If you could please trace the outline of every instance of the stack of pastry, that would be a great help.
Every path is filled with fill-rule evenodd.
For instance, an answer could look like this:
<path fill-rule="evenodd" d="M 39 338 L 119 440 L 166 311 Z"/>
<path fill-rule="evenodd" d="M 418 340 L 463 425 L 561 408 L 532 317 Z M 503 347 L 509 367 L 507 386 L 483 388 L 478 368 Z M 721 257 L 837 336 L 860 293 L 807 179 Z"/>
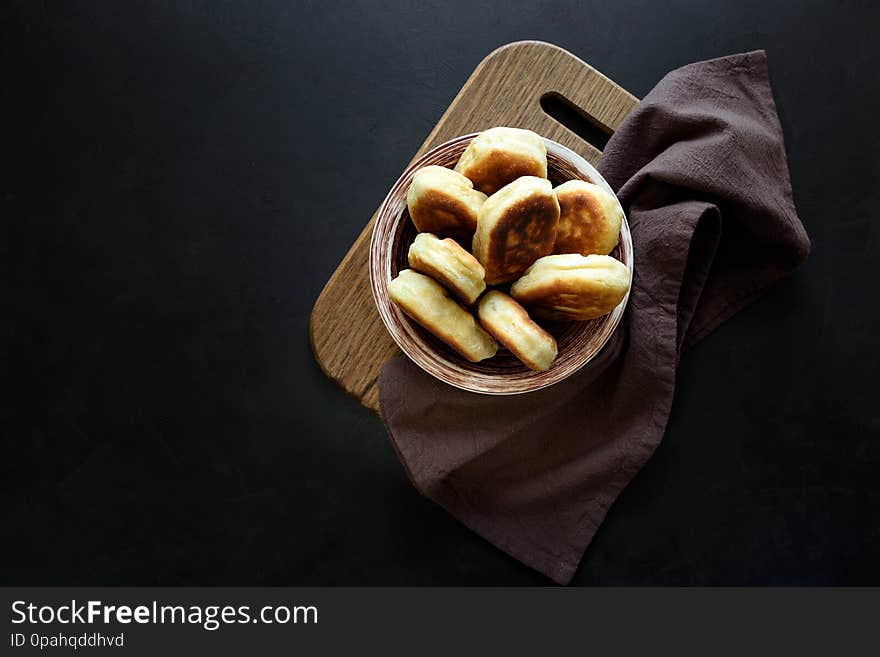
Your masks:
<path fill-rule="evenodd" d="M 484 131 L 469 144 L 454 169 L 431 165 L 416 171 L 407 196 L 408 212 L 419 233 L 408 252 L 409 269 L 405 269 L 388 285 L 391 298 L 405 313 L 472 363 L 493 357 L 502 344 L 526 366 L 539 372 L 549 368 L 558 353 L 553 335 L 533 321 L 590 320 L 609 313 L 623 300 L 630 287 L 630 272 L 624 264 L 608 255 L 617 245 L 623 216 L 616 198 L 598 185 L 575 179 L 553 188 L 547 177 L 547 153 L 542 137 L 528 130 L 500 127 Z"/>

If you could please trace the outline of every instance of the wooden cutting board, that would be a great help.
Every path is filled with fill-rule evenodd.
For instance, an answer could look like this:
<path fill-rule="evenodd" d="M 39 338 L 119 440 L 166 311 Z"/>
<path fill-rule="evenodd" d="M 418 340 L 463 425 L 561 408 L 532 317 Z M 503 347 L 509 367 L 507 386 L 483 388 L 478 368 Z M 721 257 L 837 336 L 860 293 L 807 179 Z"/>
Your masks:
<path fill-rule="evenodd" d="M 434 146 L 457 136 L 501 125 L 530 129 L 579 153 L 595 166 L 602 152 L 547 114 L 541 106 L 541 98 L 560 101 L 606 135 L 611 135 L 638 102 L 637 98 L 572 54 L 552 44 L 524 40 L 506 45 L 489 54 L 477 67 L 413 158 L 417 157 Z M 378 412 L 378 376 L 382 365 L 399 351 L 380 320 L 371 295 L 368 268 L 368 251 L 375 213 L 332 275 L 315 303 L 310 319 L 310 338 L 315 357 L 325 374 L 366 406 Z M 385 190 L 377 190 L 377 196 L 384 196 Z"/>

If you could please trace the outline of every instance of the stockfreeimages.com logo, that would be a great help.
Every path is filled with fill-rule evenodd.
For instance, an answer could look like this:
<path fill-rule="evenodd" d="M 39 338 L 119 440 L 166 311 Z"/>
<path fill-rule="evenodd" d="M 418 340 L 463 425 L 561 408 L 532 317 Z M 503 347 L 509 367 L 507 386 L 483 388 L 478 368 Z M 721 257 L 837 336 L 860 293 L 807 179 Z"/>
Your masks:
<path fill-rule="evenodd" d="M 186 624 L 197 625 L 209 631 L 217 630 L 223 625 L 256 623 L 269 624 L 318 624 L 318 611 L 315 605 L 289 605 L 264 606 L 254 611 L 249 605 L 175 605 L 161 604 L 156 601 L 146 605 L 111 605 L 94 599 L 83 603 L 72 600 L 69 604 L 53 605 L 40 605 L 20 600 L 12 603 L 12 623 L 36 625 L 49 624 L 133 624 Z"/>

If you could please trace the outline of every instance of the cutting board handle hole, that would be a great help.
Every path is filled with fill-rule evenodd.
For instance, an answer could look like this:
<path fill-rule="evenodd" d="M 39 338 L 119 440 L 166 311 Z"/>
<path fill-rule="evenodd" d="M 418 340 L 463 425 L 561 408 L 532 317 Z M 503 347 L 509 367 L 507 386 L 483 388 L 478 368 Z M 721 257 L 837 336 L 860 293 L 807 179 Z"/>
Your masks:
<path fill-rule="evenodd" d="M 589 144 L 600 150 L 604 150 L 611 133 L 574 103 L 557 92 L 547 92 L 540 97 L 540 105 L 543 111 L 552 118 L 576 134 Z"/>

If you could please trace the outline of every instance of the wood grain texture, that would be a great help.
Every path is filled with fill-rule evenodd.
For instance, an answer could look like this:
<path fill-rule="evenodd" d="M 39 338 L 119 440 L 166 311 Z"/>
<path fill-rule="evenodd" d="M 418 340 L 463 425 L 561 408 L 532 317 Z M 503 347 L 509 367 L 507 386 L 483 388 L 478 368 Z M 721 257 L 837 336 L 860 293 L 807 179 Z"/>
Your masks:
<path fill-rule="evenodd" d="M 540 105 L 542 96 L 555 93 L 568 100 L 604 132 L 611 134 L 638 103 L 637 98 L 572 54 L 554 45 L 535 41 L 524 41 L 506 45 L 489 54 L 477 67 L 415 155 L 414 160 L 433 146 L 461 135 L 500 125 L 527 128 L 572 149 L 594 165 L 602 153 L 544 112 Z M 313 308 L 310 324 L 310 339 L 316 360 L 326 375 L 368 407 L 378 411 L 378 376 L 382 365 L 399 351 L 381 321 L 371 296 L 368 266 L 370 236 L 375 218 L 375 213 L 329 279 Z"/>

